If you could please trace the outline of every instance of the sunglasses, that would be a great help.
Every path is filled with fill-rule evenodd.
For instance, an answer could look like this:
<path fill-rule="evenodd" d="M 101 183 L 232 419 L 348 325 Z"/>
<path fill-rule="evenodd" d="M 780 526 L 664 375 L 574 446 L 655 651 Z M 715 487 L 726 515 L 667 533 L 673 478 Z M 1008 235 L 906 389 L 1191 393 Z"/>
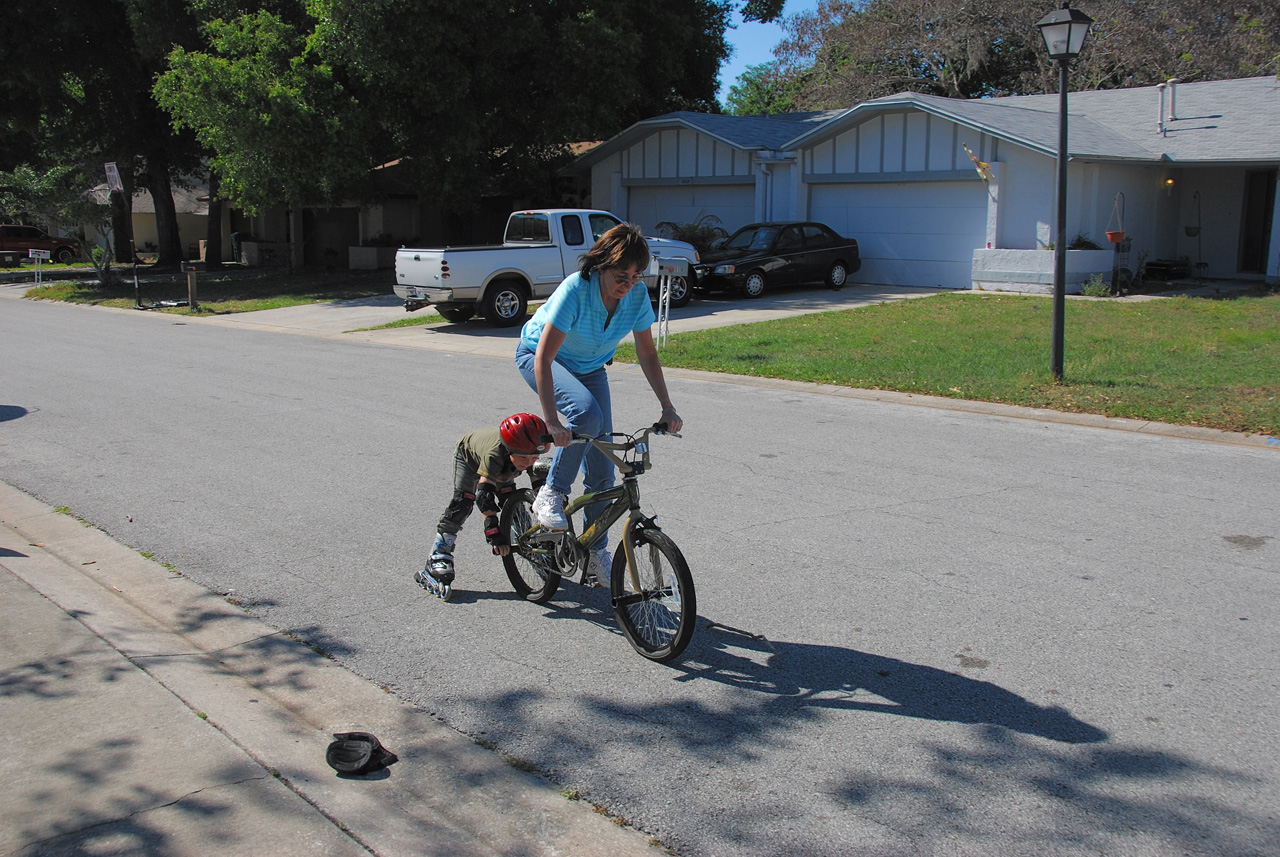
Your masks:
<path fill-rule="evenodd" d="M 644 276 L 642 271 L 633 277 L 628 276 L 625 272 L 618 269 L 609 269 L 608 273 L 614 284 L 619 287 L 624 285 L 633 286 L 642 281 Z"/>

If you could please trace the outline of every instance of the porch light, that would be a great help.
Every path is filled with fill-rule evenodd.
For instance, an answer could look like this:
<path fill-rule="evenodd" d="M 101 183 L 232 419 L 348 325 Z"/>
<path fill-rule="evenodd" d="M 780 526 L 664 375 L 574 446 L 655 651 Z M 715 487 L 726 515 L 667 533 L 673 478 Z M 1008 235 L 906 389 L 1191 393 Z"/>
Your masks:
<path fill-rule="evenodd" d="M 1061 9 L 1048 14 L 1036 24 L 1044 39 L 1049 57 L 1059 64 L 1059 124 L 1057 164 L 1056 220 L 1055 224 L 1053 298 L 1053 324 L 1051 346 L 1051 373 L 1057 381 L 1063 378 L 1063 359 L 1066 261 L 1065 235 L 1068 143 L 1068 69 L 1070 62 L 1081 50 L 1093 20 L 1079 10 L 1071 9 L 1068 2 L 1064 2 Z"/>

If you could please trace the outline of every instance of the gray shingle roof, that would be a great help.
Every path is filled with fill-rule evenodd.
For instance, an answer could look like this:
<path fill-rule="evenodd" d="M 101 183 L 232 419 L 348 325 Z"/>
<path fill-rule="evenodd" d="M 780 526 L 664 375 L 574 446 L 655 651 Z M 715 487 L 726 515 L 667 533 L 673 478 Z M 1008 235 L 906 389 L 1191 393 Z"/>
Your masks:
<path fill-rule="evenodd" d="M 1160 98 L 1158 87 L 1070 92 L 1069 148 L 1073 159 L 1199 164 L 1232 163 L 1280 164 L 1280 82 L 1274 76 L 1177 84 L 1173 89 L 1175 118 L 1169 120 L 1169 92 L 1166 88 L 1163 132 L 1158 126 Z M 1057 154 L 1058 94 L 968 100 L 952 99 L 907 92 L 872 100 L 846 110 L 745 117 L 677 111 L 640 122 L 579 158 L 572 169 L 584 169 L 602 157 L 665 127 L 690 127 L 741 149 L 793 150 L 826 139 L 882 111 L 916 108 L 1049 155 Z"/>
<path fill-rule="evenodd" d="M 1169 89 L 1165 92 L 1164 130 L 1159 129 L 1160 95 L 1157 86 L 1069 93 L 1069 150 L 1074 159 L 1166 161 L 1179 163 L 1280 162 L 1280 80 L 1268 77 L 1177 84 L 1174 88 L 1175 119 L 1169 120 Z M 784 144 L 788 148 L 809 145 L 879 112 L 911 106 L 1049 154 L 1057 153 L 1058 94 L 971 100 L 950 99 L 913 93 L 902 93 L 859 104 L 819 128 L 814 128 Z"/>
<path fill-rule="evenodd" d="M 1165 121 L 1165 131 L 1162 135 L 1157 127 L 1159 95 L 1155 87 L 1069 94 L 1070 113 L 1079 113 L 1122 134 L 1127 139 L 1174 162 L 1203 162 L 1280 161 L 1280 81 L 1273 77 L 1179 83 L 1174 89 L 1176 119 Z M 1168 116 L 1167 91 L 1164 115 Z"/>
<path fill-rule="evenodd" d="M 1041 107 L 1026 103 L 1009 103 L 1011 99 L 974 100 L 969 101 L 909 93 L 904 93 L 866 102 L 847 112 L 839 123 L 833 123 L 823 131 L 829 133 L 863 120 L 866 115 L 908 107 L 918 109 L 951 120 L 1001 139 L 1009 140 L 1052 155 L 1057 152 L 1058 116 L 1057 96 L 1037 96 L 1033 98 L 1048 98 Z M 1074 157 L 1102 156 L 1112 158 L 1150 160 L 1158 156 L 1075 110 L 1074 100 L 1069 99 L 1069 147 Z M 825 135 L 813 134 L 802 143 L 808 144 Z"/>

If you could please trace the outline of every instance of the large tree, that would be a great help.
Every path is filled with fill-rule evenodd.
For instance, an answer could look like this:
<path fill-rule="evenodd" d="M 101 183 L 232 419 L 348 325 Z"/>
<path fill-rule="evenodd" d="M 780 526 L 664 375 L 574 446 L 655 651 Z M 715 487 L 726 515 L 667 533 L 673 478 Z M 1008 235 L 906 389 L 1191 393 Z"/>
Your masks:
<path fill-rule="evenodd" d="M 172 45 L 195 37 L 194 21 L 187 16 L 183 0 L 62 0 L 56 3 L 13 0 L 4 7 L 7 36 L 0 59 L 0 111 L 5 118 L 0 126 L 0 169 L 11 171 L 24 165 L 40 174 L 56 167 L 77 169 L 85 189 L 103 180 L 102 163 L 117 162 L 126 190 L 114 200 L 118 258 L 127 258 L 128 208 L 133 186 L 145 186 L 154 197 L 160 243 L 160 265 L 177 265 L 182 257 L 171 185 L 198 166 L 198 153 L 192 137 L 177 134 L 150 94 L 152 80 L 165 61 Z"/>
<path fill-rule="evenodd" d="M 796 103 L 801 110 L 847 107 L 872 98 L 907 90 L 958 98 L 1035 93 L 1056 90 L 1056 76 L 1034 24 L 1057 4 L 1027 4 L 1018 0 L 823 0 L 816 11 L 793 16 L 784 21 L 788 36 L 776 51 L 782 80 L 806 76 Z M 1275 72 L 1280 42 L 1280 4 L 1272 0 L 1168 0 L 1159 4 L 1124 0 L 1078 0 L 1074 5 L 1096 20 L 1084 52 L 1071 66 L 1072 88 L 1099 89 L 1153 84 L 1175 76 L 1185 80 L 1221 79 Z"/>
<path fill-rule="evenodd" d="M 213 153 L 225 197 L 248 209 L 278 204 L 331 201 L 358 194 L 368 168 L 398 158 L 422 186 L 447 203 L 464 204 L 498 181 L 508 187 L 543 182 L 573 142 L 604 139 L 640 119 L 677 109 L 715 110 L 718 70 L 729 49 L 723 37 L 734 5 L 724 0 L 470 0 L 275 0 L 266 4 L 229 0 L 191 0 L 204 20 L 205 49 L 175 51 L 154 92 L 179 126 L 190 128 Z M 783 0 L 750 0 L 743 14 L 765 19 L 779 15 Z"/>
<path fill-rule="evenodd" d="M 804 72 L 784 71 L 777 60 L 749 67 L 738 79 L 738 83 L 730 87 L 725 106 L 731 115 L 744 116 L 795 112 L 808 75 Z"/>

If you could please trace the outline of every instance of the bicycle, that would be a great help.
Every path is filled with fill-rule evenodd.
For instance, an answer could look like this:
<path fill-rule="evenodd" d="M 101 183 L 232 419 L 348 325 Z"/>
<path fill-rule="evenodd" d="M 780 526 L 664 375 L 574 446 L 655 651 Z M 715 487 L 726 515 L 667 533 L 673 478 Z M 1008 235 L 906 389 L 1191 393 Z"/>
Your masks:
<path fill-rule="evenodd" d="M 646 658 L 663 664 L 681 655 L 693 636 L 696 617 L 696 597 L 691 574 L 681 551 L 652 518 L 640 512 L 638 477 L 650 469 L 649 437 L 653 434 L 671 434 L 659 423 L 630 435 L 613 433 L 597 437 L 573 436 L 572 443 L 589 443 L 609 457 L 623 477 L 620 485 L 576 498 L 564 507 L 570 529 L 554 532 L 538 524 L 532 510 L 533 497 L 540 484 L 536 476 L 533 490 L 519 489 L 503 505 L 499 526 L 509 537 L 510 551 L 502 560 L 513 589 L 525 600 L 540 604 L 551 600 L 562 579 L 585 575 L 589 554 L 588 546 L 615 523 L 626 517 L 620 551 L 616 551 L 610 575 L 610 598 L 619 627 L 633 648 Z M 590 504 L 610 503 L 580 536 L 575 536 L 572 515 Z"/>

